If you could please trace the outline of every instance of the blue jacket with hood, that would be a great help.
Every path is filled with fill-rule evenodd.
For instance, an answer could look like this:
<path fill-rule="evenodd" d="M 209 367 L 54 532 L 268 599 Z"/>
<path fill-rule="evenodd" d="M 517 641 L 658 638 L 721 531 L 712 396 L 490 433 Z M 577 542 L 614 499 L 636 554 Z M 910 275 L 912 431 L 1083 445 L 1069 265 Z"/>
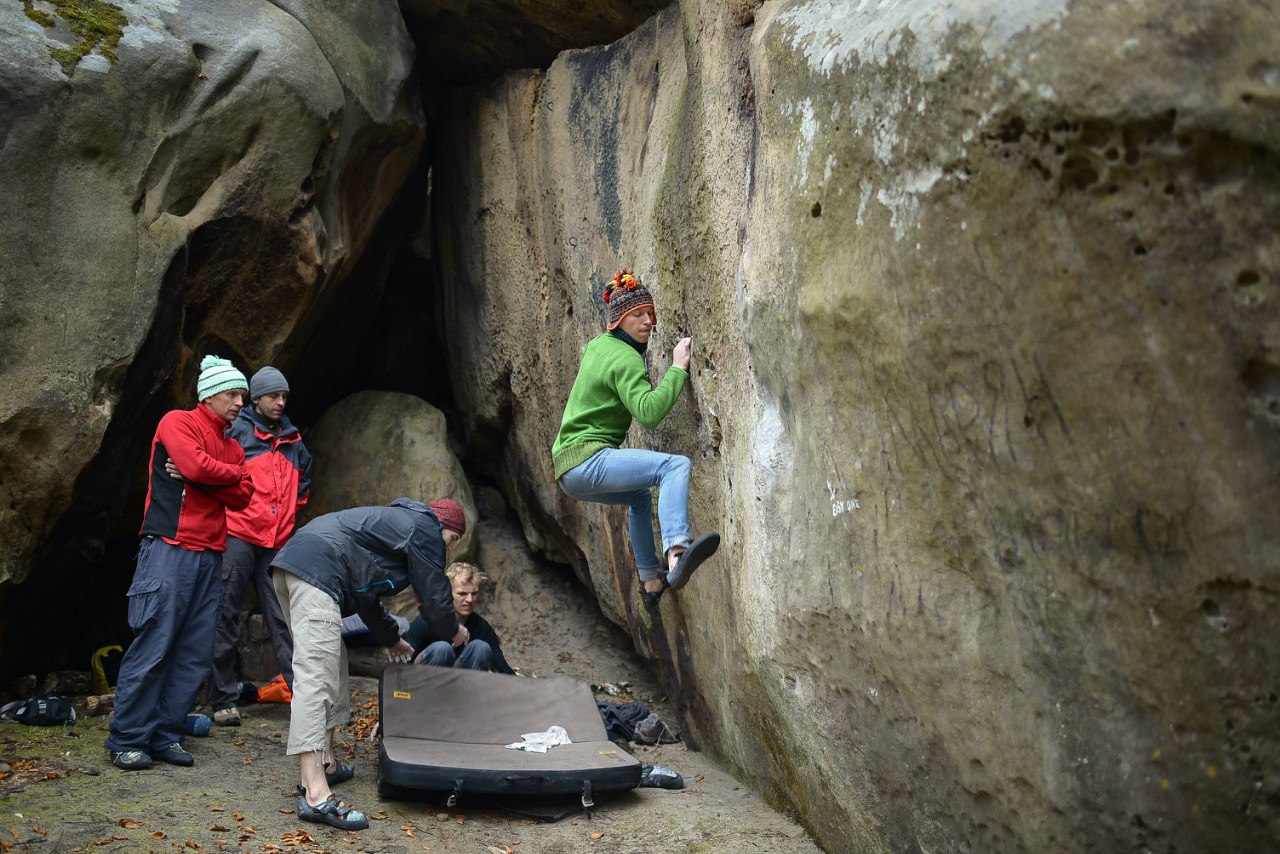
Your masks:
<path fill-rule="evenodd" d="M 331 596 L 337 602 L 343 617 L 358 613 L 379 644 L 392 647 L 399 639 L 399 628 L 379 600 L 412 586 L 423 618 L 436 636 L 451 637 L 458 631 L 451 586 L 444 572 L 446 552 L 441 525 L 427 504 L 410 498 L 398 498 L 386 506 L 357 507 L 322 515 L 299 529 L 274 558 L 272 566 L 288 571 Z"/>

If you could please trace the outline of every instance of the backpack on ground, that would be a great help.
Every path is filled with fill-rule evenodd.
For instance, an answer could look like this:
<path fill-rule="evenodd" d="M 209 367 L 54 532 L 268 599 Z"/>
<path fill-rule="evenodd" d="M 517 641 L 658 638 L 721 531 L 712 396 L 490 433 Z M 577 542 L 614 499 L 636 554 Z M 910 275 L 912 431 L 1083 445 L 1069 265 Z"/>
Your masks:
<path fill-rule="evenodd" d="M 49 694 L 42 697 L 36 697 L 9 703 L 0 708 L 0 720 L 39 726 L 50 726 L 64 724 L 74 724 L 76 720 L 76 711 L 69 702 L 56 694 Z"/>

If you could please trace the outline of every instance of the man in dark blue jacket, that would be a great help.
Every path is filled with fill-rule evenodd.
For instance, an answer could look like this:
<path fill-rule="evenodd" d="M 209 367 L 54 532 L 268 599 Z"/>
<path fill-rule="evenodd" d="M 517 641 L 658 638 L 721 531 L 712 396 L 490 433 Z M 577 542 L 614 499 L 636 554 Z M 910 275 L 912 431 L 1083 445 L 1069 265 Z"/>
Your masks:
<path fill-rule="evenodd" d="M 341 636 L 343 616 L 358 613 L 377 641 L 389 647 L 389 657 L 408 659 L 413 648 L 399 637 L 398 625 L 381 604 L 380 598 L 413 587 L 422 617 L 433 632 L 463 646 L 469 639 L 467 628 L 457 621 L 450 584 L 443 571 L 447 553 L 466 531 L 466 519 L 458 502 L 446 498 L 428 504 L 401 497 L 385 507 L 357 507 L 320 516 L 299 529 L 273 560 L 273 584 L 294 639 L 294 681 L 287 755 L 299 755 L 301 790 L 297 814 L 300 819 L 350 830 L 368 827 L 368 819 L 333 795 L 330 786 L 354 776 L 353 768 L 338 763 L 334 754 L 334 729 L 350 719 L 350 697 L 345 646 Z"/>

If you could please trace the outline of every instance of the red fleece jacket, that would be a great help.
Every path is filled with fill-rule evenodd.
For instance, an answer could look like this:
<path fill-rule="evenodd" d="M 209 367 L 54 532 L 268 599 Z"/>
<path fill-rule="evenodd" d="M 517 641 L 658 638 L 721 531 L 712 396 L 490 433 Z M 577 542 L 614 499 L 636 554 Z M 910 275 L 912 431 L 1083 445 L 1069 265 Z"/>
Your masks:
<path fill-rule="evenodd" d="M 159 536 L 169 543 L 193 550 L 224 551 L 227 531 L 226 508 L 237 510 L 247 506 L 252 497 L 253 485 L 246 472 L 244 452 L 239 444 L 226 435 L 227 423 L 202 403 L 193 409 L 171 411 L 161 419 L 152 442 L 149 484 L 141 536 Z M 165 463 L 170 460 L 175 463 L 184 480 L 173 479 L 165 470 Z"/>

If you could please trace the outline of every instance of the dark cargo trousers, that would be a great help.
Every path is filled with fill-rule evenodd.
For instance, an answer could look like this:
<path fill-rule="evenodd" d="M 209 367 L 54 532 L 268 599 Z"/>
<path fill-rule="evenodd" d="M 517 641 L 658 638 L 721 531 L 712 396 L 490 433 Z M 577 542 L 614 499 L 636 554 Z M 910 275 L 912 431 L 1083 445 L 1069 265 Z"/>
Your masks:
<path fill-rule="evenodd" d="M 157 537 L 147 537 L 141 542 L 135 572 L 128 594 L 128 621 L 136 636 L 124 654 L 117 682 L 115 708 L 106 745 L 110 751 L 139 750 L 155 753 L 183 740 L 186 717 L 208 672 L 221 593 L 221 553 L 209 550 L 192 551 L 168 543 Z"/>
<path fill-rule="evenodd" d="M 223 560 L 221 609 L 215 635 L 212 668 L 209 687 L 209 702 L 214 711 L 236 706 L 239 694 L 239 683 L 235 667 L 236 650 L 241 631 L 241 612 L 247 584 L 252 580 L 264 620 L 268 629 L 277 666 L 289 685 L 293 684 L 292 662 L 293 644 L 289 626 L 284 617 L 270 574 L 270 565 L 278 550 L 262 547 L 229 535 L 227 539 L 227 550 Z"/>

